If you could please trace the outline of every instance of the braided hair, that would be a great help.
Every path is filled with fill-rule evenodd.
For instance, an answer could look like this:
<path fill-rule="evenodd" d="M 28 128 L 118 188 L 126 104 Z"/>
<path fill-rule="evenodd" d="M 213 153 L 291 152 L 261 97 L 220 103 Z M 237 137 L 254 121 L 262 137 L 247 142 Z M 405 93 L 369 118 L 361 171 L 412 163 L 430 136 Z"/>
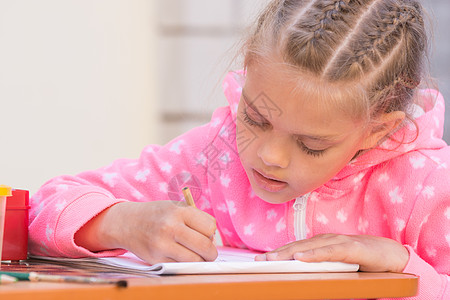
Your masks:
<path fill-rule="evenodd" d="M 382 113 L 401 110 L 408 114 L 408 108 L 414 100 L 415 91 L 424 74 L 427 50 L 427 36 L 424 23 L 422 6 L 418 0 L 273 0 L 260 15 L 255 29 L 244 46 L 245 63 L 246 67 L 259 58 L 266 58 L 275 55 L 296 71 L 299 76 L 315 80 L 317 89 L 321 89 L 326 85 L 354 87 L 352 91 L 360 108 L 353 111 L 373 118 Z"/>

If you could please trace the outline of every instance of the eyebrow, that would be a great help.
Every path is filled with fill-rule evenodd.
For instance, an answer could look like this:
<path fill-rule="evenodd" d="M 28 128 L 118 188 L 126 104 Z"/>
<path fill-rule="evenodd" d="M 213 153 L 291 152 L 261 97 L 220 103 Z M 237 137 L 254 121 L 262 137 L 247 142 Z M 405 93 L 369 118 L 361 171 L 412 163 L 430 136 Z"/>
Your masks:
<path fill-rule="evenodd" d="M 314 135 L 298 134 L 292 134 L 295 138 L 302 139 L 308 139 L 319 142 L 323 142 L 334 143 L 339 142 L 339 138 L 338 140 L 336 136 L 327 135 L 329 136 Z M 247 96 L 244 90 L 242 90 L 242 96 L 245 103 L 248 106 L 253 110 L 266 121 L 268 121 L 258 110 L 254 104 L 249 101 Z"/>

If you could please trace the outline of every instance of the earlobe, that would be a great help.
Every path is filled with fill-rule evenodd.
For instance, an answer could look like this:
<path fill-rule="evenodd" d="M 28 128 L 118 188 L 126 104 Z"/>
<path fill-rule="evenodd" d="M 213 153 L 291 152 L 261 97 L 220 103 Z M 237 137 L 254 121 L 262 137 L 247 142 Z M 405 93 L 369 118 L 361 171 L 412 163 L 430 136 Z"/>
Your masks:
<path fill-rule="evenodd" d="M 366 138 L 364 142 L 364 149 L 368 149 L 372 148 L 376 146 L 382 142 L 386 136 L 395 131 L 405 118 L 405 113 L 402 111 L 393 111 L 395 112 L 386 113 L 379 117 L 375 123 L 372 127 L 369 134 Z"/>

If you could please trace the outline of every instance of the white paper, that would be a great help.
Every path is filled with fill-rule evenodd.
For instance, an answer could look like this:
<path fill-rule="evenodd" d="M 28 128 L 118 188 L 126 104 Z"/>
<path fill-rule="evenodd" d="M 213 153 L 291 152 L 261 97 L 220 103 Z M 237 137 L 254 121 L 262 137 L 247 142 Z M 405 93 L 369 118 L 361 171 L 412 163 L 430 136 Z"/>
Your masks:
<path fill-rule="evenodd" d="M 213 262 L 186 262 L 162 263 L 151 265 L 140 259 L 130 252 L 117 257 L 91 258 L 79 258 L 75 259 L 46 257 L 35 256 L 32 258 L 42 259 L 82 267 L 93 267 L 106 270 L 105 271 L 144 275 L 163 275 L 186 274 L 227 274 L 250 273 L 276 273 L 331 272 L 353 272 L 358 271 L 360 265 L 335 262 L 330 262 L 308 263 L 294 260 L 278 261 L 254 261 L 254 257 L 259 253 L 243 249 L 220 247 L 218 258 Z"/>

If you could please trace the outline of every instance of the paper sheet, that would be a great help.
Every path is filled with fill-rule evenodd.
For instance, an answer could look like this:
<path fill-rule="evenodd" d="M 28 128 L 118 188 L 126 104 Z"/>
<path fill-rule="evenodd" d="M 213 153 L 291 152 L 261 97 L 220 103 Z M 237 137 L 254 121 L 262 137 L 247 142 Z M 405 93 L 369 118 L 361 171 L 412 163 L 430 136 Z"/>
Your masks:
<path fill-rule="evenodd" d="M 95 258 L 81 258 L 75 259 L 63 258 L 41 257 L 34 256 L 33 258 L 41 259 L 68 264 L 75 266 L 86 266 L 100 268 L 110 271 L 132 274 L 147 275 L 200 274 L 227 274 L 250 273 L 292 273 L 315 272 L 353 272 L 358 271 L 360 265 L 335 262 L 330 262 L 308 263 L 294 260 L 280 261 L 254 261 L 254 257 L 259 253 L 243 249 L 220 247 L 218 258 L 213 262 L 192 262 L 162 263 L 151 265 L 142 260 L 129 252 L 117 257 Z"/>

